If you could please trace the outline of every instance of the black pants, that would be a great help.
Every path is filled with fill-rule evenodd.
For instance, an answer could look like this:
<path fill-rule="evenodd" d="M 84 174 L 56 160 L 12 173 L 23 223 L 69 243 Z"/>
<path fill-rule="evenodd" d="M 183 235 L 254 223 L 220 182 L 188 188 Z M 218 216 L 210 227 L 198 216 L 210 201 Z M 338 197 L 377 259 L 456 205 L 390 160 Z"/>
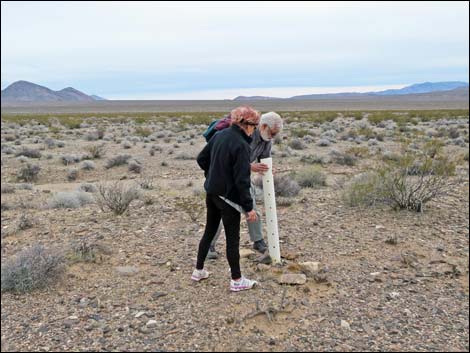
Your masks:
<path fill-rule="evenodd" d="M 239 248 L 240 236 L 240 224 L 241 216 L 239 212 L 229 205 L 217 195 L 206 194 L 207 220 L 204 234 L 199 244 L 197 264 L 196 268 L 200 270 L 204 269 L 204 262 L 209 251 L 210 245 L 218 229 L 221 218 L 224 226 L 226 237 L 226 251 L 227 257 L 231 270 L 232 279 L 238 279 L 241 277 Z"/>

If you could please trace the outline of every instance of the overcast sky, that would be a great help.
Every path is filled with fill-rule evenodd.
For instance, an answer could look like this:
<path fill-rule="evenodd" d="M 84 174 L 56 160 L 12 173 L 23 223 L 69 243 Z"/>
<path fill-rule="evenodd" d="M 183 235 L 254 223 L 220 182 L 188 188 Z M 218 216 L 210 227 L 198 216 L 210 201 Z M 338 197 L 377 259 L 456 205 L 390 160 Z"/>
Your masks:
<path fill-rule="evenodd" d="M 18 80 L 26 80 L 57 90 L 70 86 L 89 94 L 95 94 L 111 99 L 215 99 L 232 98 L 238 95 L 266 95 L 284 97 L 300 94 L 347 91 L 366 91 L 402 87 L 409 84 L 430 81 L 469 81 L 469 2 L 251 2 L 125 2 L 25 2 L 1 1 L 1 89 Z"/>

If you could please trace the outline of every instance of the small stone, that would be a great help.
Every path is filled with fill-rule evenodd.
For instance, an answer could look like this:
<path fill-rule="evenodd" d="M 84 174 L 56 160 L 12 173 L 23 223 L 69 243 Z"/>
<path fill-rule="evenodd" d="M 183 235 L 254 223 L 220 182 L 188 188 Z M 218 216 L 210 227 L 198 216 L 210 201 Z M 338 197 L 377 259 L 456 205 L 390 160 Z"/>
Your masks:
<path fill-rule="evenodd" d="M 281 257 L 288 260 L 293 260 L 297 259 L 299 255 L 296 253 L 291 252 L 287 252 L 285 253 L 281 256 Z"/>
<path fill-rule="evenodd" d="M 306 275 L 310 277 L 312 276 L 319 270 L 320 264 L 319 262 L 304 262 L 299 264 L 302 272 L 306 274 Z"/>
<path fill-rule="evenodd" d="M 386 298 L 388 299 L 386 300 L 392 300 L 397 298 L 401 295 L 400 294 L 399 292 L 392 292 L 388 294 L 387 294 Z"/>
<path fill-rule="evenodd" d="M 146 315 L 146 312 L 145 311 L 142 311 L 138 312 L 135 316 L 135 318 L 139 318 L 143 316 L 144 315 Z"/>
<path fill-rule="evenodd" d="M 255 254 L 255 252 L 253 250 L 249 249 L 240 249 L 240 258 L 246 258 L 250 257 L 250 256 Z"/>
<path fill-rule="evenodd" d="M 261 264 L 266 264 L 268 265 L 272 263 L 272 260 L 269 254 L 267 253 L 260 256 L 261 257 L 256 258 L 256 262 L 260 263 Z"/>
<path fill-rule="evenodd" d="M 169 294 L 162 292 L 156 292 L 152 294 L 152 299 L 154 299 L 154 300 L 167 295 Z"/>
<path fill-rule="evenodd" d="M 265 272 L 270 270 L 271 267 L 268 265 L 261 263 L 259 263 L 256 267 L 257 271 L 261 272 Z"/>
<path fill-rule="evenodd" d="M 343 320 L 341 320 L 341 328 L 345 329 L 350 330 L 350 325 L 347 321 Z"/>
<path fill-rule="evenodd" d="M 307 278 L 305 274 L 284 274 L 280 277 L 279 282 L 279 284 L 300 285 L 302 285 L 306 283 Z"/>
<path fill-rule="evenodd" d="M 117 270 L 118 274 L 125 276 L 131 276 L 139 272 L 138 268 L 131 266 L 118 266 L 120 267 L 116 267 L 116 272 Z"/>
<path fill-rule="evenodd" d="M 155 320 L 150 320 L 146 323 L 146 327 L 149 328 L 155 328 L 157 325 L 157 321 Z"/>

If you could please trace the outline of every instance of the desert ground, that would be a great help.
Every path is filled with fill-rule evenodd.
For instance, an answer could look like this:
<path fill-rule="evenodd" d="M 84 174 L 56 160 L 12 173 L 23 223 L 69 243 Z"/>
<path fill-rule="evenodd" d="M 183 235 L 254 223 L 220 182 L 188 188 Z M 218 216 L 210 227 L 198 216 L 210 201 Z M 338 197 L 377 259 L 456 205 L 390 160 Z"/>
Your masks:
<path fill-rule="evenodd" d="M 151 111 L 144 113 L 133 112 L 55 113 L 2 110 L 1 133 L 1 243 L 2 279 L 1 308 L 1 351 L 469 351 L 469 117 L 468 104 L 461 110 L 393 110 L 381 111 L 365 110 L 316 112 L 303 109 L 283 109 L 284 129 L 273 145 L 282 264 L 270 264 L 266 257 L 252 250 L 244 218 L 241 233 L 241 273 L 260 282 L 254 290 L 237 293 L 229 292 L 229 269 L 225 254 L 225 239 L 222 235 L 217 246 L 220 258 L 205 262 L 212 277 L 196 284 L 190 280 L 205 222 L 203 175 L 194 159 L 205 144 L 202 134 L 209 122 L 226 114 L 222 109 L 209 113 L 186 109 L 179 113 Z M 412 199 L 422 190 L 429 191 L 430 199 Z M 264 208 L 261 189 L 257 205 L 262 215 Z"/>

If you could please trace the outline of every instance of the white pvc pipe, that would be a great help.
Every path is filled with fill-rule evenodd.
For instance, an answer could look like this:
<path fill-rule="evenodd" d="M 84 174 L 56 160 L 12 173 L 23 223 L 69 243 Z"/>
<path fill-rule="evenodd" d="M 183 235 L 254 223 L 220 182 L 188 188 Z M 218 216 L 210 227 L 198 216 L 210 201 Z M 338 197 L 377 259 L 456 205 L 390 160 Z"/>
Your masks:
<path fill-rule="evenodd" d="M 269 170 L 263 174 L 263 184 L 265 208 L 267 229 L 267 234 L 269 254 L 274 264 L 275 263 L 281 263 L 279 240 L 278 225 L 275 197 L 274 186 L 274 181 L 272 171 L 272 158 L 266 158 L 259 161 L 269 166 Z"/>

